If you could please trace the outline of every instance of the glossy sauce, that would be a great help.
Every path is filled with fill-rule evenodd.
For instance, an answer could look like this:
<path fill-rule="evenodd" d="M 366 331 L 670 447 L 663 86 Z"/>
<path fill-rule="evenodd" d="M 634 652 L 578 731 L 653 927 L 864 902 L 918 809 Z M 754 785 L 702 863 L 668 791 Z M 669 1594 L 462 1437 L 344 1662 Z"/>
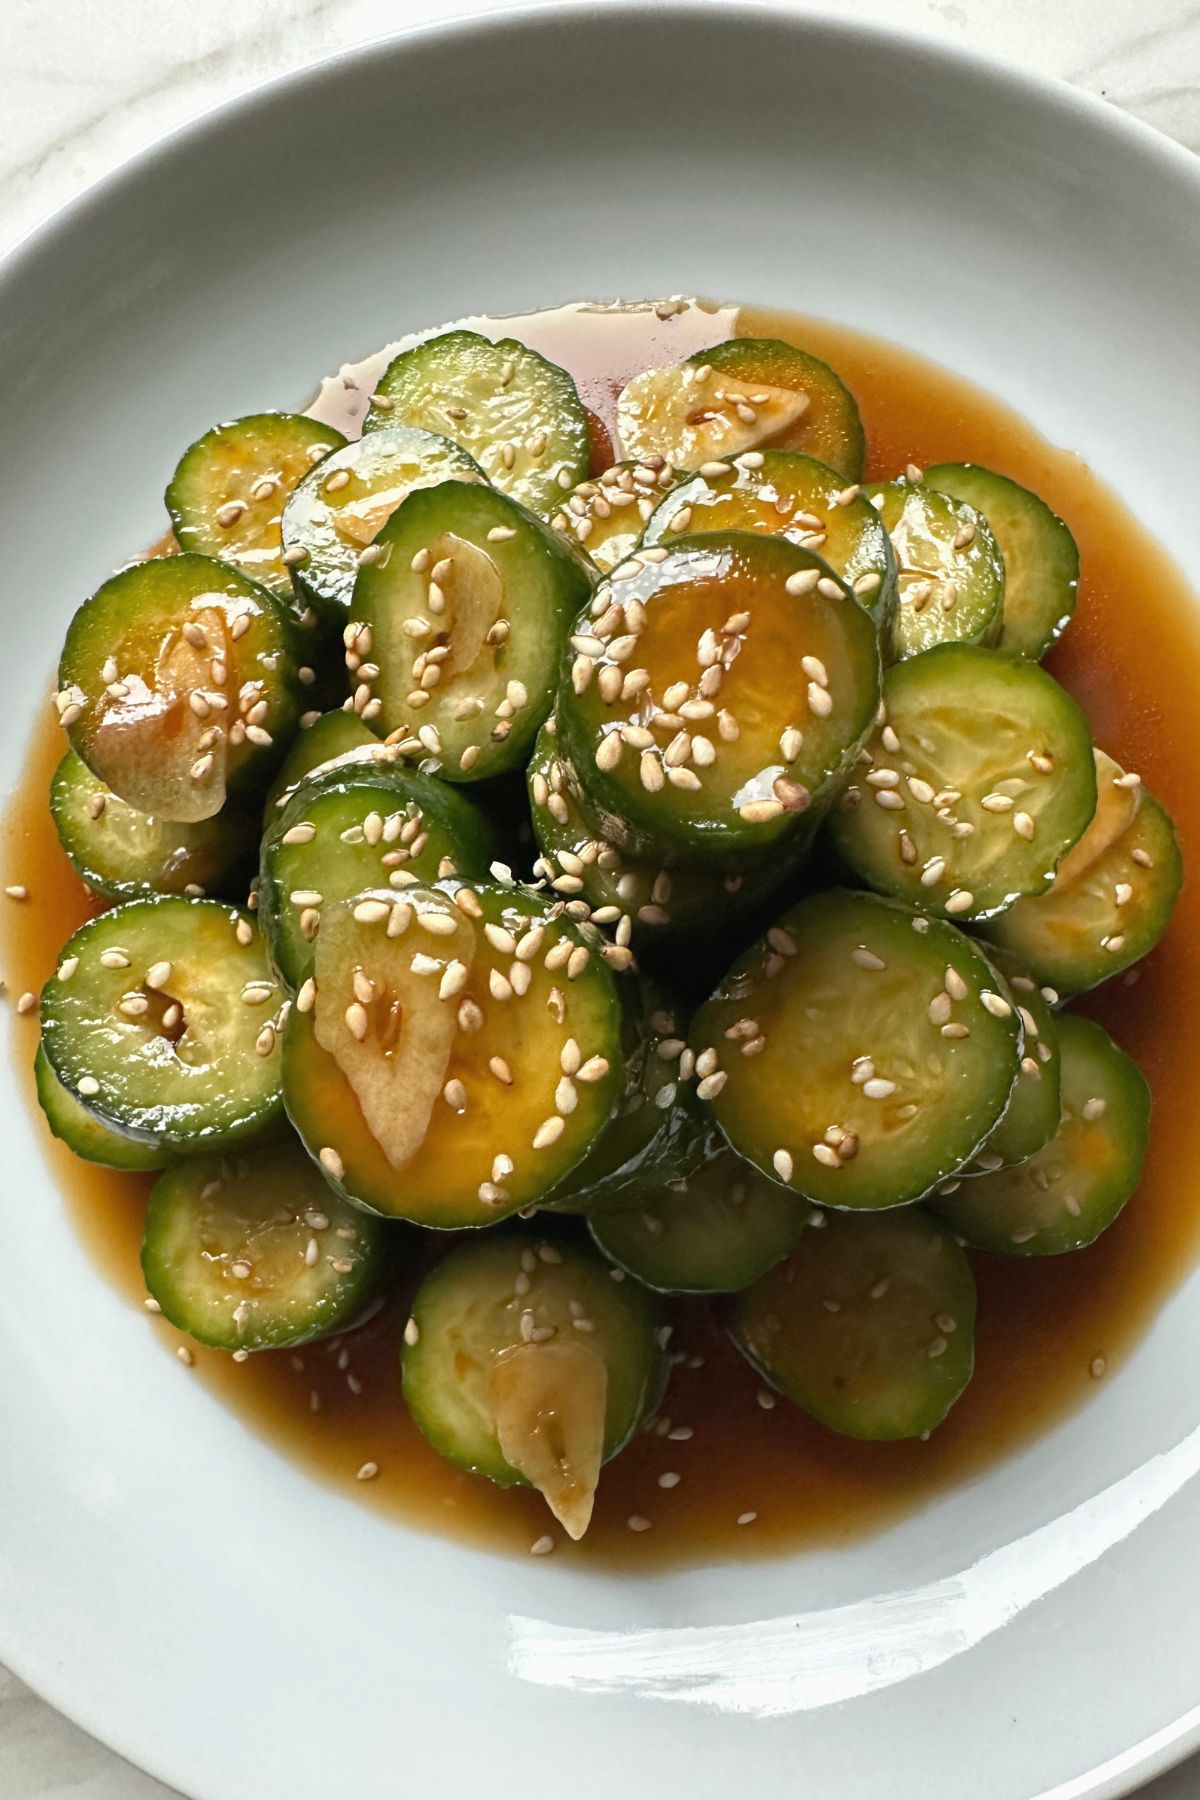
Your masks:
<path fill-rule="evenodd" d="M 661 1419 L 603 1472 L 594 1523 L 583 1545 L 556 1544 L 574 1559 L 645 1566 L 776 1552 L 864 1533 L 982 1470 L 1095 1393 L 1094 1359 L 1112 1369 L 1195 1258 L 1200 1228 L 1189 1175 L 1194 1106 L 1190 1047 L 1200 1006 L 1200 907 L 1191 877 L 1167 938 L 1143 966 L 1083 1003 L 1141 1063 L 1155 1092 L 1154 1124 L 1144 1184 L 1120 1220 L 1091 1250 L 1054 1260 L 975 1257 L 980 1292 L 977 1376 L 961 1402 L 928 1443 L 870 1446 L 835 1437 L 783 1401 L 763 1407 L 760 1384 L 721 1336 L 714 1313 L 690 1306 Z M 857 396 L 867 430 L 871 478 L 942 460 L 976 460 L 1027 483 L 1067 520 L 1081 548 L 1082 582 L 1076 619 L 1047 664 L 1088 709 L 1098 743 L 1143 776 L 1176 820 L 1188 869 L 1200 860 L 1200 801 L 1187 754 L 1200 712 L 1200 629 L 1182 576 L 1075 455 L 1052 448 L 1001 403 L 918 357 L 827 324 L 754 311 L 693 307 L 676 317 L 584 307 L 470 326 L 518 338 L 570 368 L 589 407 L 607 423 L 618 388 L 639 368 L 674 360 L 732 333 L 789 337 L 832 362 Z M 195 1368 L 179 1377 L 211 1382 L 230 1407 L 309 1473 L 412 1524 L 522 1553 L 551 1523 L 540 1500 L 527 1490 L 501 1491 L 442 1462 L 413 1427 L 400 1399 L 397 1344 L 407 1308 L 401 1295 L 354 1333 L 295 1353 L 261 1354 L 238 1366 L 222 1354 L 197 1350 Z M 58 847 L 46 804 L 47 781 L 63 746 L 48 705 L 3 826 L 4 881 L 28 884 L 31 903 L 4 902 L 4 973 L 10 997 L 37 988 L 89 904 Z M 140 1221 L 150 1178 L 108 1173 L 77 1161 L 44 1134 L 53 1178 L 100 1270 L 140 1305 Z M 356 433 L 380 357 L 329 380 L 312 410 Z M 28 1085 L 38 1029 L 33 1015 L 14 1020 L 15 1055 Z M 182 1341 L 167 1325 L 146 1316 L 166 1354 Z M 688 1441 L 667 1440 L 663 1420 L 694 1429 Z M 355 1481 L 366 1461 L 380 1465 L 375 1480 Z M 652 1528 L 635 1534 L 626 1522 L 637 1514 Z M 668 1491 L 657 1485 L 665 1472 L 682 1476 Z"/>

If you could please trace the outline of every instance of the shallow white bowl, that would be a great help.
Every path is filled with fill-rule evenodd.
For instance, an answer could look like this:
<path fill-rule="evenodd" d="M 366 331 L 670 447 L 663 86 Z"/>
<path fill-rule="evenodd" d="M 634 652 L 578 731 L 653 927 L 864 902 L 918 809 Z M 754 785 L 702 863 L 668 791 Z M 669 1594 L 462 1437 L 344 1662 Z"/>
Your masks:
<path fill-rule="evenodd" d="M 0 1328 L 0 1658 L 89 1730 L 199 1800 L 393 1800 L 394 1795 L 644 1797 L 683 1793 L 900 1800 L 923 1794 L 1009 1800 L 1117 1795 L 1200 1739 L 1200 1394 L 1200 1280 L 1183 1284 L 1122 1372 L 1047 1438 L 880 1535 L 843 1550 L 638 1580 L 495 1558 L 400 1529 L 303 1479 L 182 1372 L 87 1262 L 51 1189 L 32 1123 L 11 1089 L 2 1102 L 4 1289 Z M 754 9 L 645 7 L 545 12 L 436 29 L 344 57 L 223 108 L 92 192 L 11 260 L 0 282 L 0 493 L 5 661 L 13 682 L 0 724 L 6 767 L 15 769 L 69 613 L 102 572 L 159 530 L 157 491 L 179 448 L 215 418 L 301 399 L 321 372 L 406 330 L 469 312 L 520 310 L 573 297 L 704 291 L 821 313 L 923 350 L 1003 395 L 1054 439 L 1081 449 L 1182 562 L 1193 556 L 1200 382 L 1200 172 L 1186 153 L 1069 90 L 884 33 Z"/>

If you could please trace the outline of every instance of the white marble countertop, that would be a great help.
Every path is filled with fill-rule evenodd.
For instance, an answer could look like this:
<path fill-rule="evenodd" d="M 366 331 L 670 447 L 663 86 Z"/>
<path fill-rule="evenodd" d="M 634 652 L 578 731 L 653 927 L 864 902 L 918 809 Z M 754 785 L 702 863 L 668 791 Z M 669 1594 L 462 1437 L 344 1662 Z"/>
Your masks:
<path fill-rule="evenodd" d="M 0 253 L 81 189 L 172 127 L 265 78 L 415 22 L 471 11 L 498 10 L 507 0 L 246 0 L 44 0 L 0 0 Z M 1200 4 L 1191 0 L 1024 0 L 817 0 L 809 9 L 885 22 L 1001 55 L 1077 83 L 1200 152 Z M 71 1725 L 0 1667 L 0 1795 L 18 1800 L 169 1800 L 167 1789 L 133 1769 Z M 1200 1800 L 1200 1758 L 1146 1788 L 1143 1800 Z M 278 1800 L 266 1787 L 258 1789 L 259 1800 Z"/>

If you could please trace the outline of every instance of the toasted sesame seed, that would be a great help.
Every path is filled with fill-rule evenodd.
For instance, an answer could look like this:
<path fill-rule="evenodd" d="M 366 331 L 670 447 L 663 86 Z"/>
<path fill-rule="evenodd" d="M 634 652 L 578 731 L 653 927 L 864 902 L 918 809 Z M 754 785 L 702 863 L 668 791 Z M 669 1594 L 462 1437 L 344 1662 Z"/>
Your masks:
<path fill-rule="evenodd" d="M 817 589 L 821 578 L 820 569 L 802 569 L 795 572 L 786 579 L 785 586 L 787 593 L 795 597 L 802 597 L 812 593 Z M 839 587 L 838 592 L 839 598 L 841 591 Z"/>
<path fill-rule="evenodd" d="M 851 953 L 851 959 L 859 967 L 865 970 L 876 971 L 884 971 L 887 966 L 886 961 L 865 946 L 857 946 Z"/>
<path fill-rule="evenodd" d="M 343 1160 L 334 1147 L 325 1146 L 318 1152 L 318 1161 L 325 1170 L 337 1180 L 341 1180 L 344 1176 L 345 1170 Z"/>
<path fill-rule="evenodd" d="M 957 915 L 970 911 L 974 905 L 974 895 L 969 891 L 955 888 L 948 896 L 944 903 L 944 909 L 948 914 Z"/>

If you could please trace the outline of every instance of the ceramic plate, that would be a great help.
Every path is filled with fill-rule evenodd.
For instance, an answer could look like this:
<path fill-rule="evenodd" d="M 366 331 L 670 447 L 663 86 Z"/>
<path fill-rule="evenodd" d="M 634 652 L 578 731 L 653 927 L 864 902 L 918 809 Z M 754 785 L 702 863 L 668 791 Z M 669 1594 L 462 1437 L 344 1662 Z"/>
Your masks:
<path fill-rule="evenodd" d="M 1200 1389 L 1200 1278 L 1184 1279 L 1131 1359 L 1058 1429 L 884 1532 L 839 1550 L 638 1579 L 492 1556 L 402 1529 L 301 1477 L 181 1370 L 87 1261 L 47 1176 L 34 1123 L 10 1083 L 4 1098 L 4 1290 L 0 1330 L 0 1658 L 87 1729 L 198 1800 L 390 1800 L 399 1792 L 455 1796 L 734 1794 L 901 1800 L 925 1793 L 1002 1800 L 1117 1795 L 1200 1740 Z M 1200 382 L 1200 172 L 1189 156 L 1101 105 L 1020 74 L 880 32 L 746 7 L 559 9 L 446 27 L 370 47 L 262 90 L 177 135 L 84 198 L 9 261 L 0 281 L 0 530 L 5 663 L 13 683 L 0 722 L 6 767 L 16 768 L 70 612 L 102 571 L 159 530 L 157 491 L 179 448 L 214 418 L 302 399 L 318 373 L 409 329 L 474 311 L 511 312 L 570 298 L 702 291 L 822 314 L 922 350 L 1006 398 L 1054 440 L 1085 452 L 1182 564 L 1193 555 Z"/>

